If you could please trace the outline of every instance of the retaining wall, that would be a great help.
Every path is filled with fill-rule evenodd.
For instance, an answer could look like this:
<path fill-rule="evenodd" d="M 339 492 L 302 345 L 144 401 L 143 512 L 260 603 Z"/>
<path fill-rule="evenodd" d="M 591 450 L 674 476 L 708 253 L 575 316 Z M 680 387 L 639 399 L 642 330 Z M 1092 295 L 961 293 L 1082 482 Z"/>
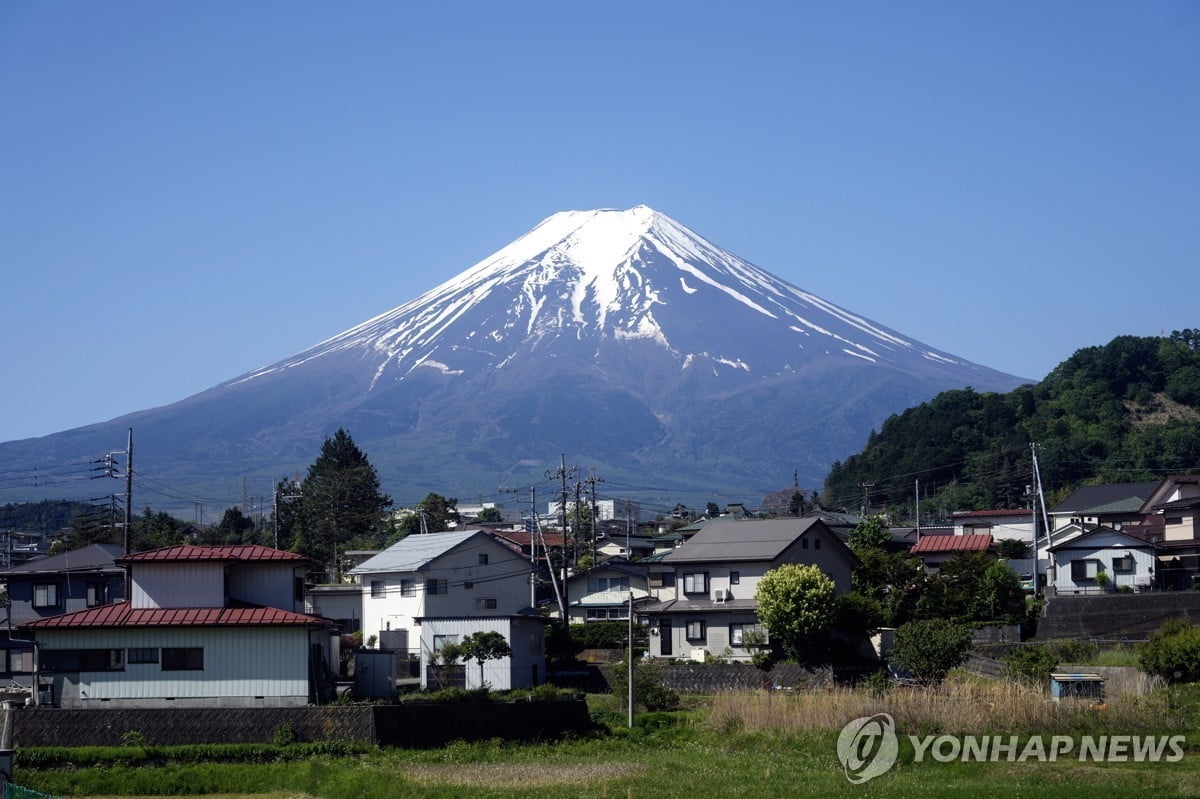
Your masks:
<path fill-rule="evenodd" d="M 1149 592 L 1130 594 L 1112 594 L 1077 596 L 1054 596 L 1049 599 L 1043 616 L 1039 621 L 1035 639 L 1040 640 L 1065 639 L 1122 638 L 1143 639 L 1169 618 L 1182 617 L 1200 625 L 1200 591 L 1181 591 L 1177 592 Z"/>
<path fill-rule="evenodd" d="M 390 706 L 348 706 L 280 708 L 201 708 L 82 710 L 49 708 L 20 708 L 13 712 L 15 746 L 51 746 L 122 745 L 131 733 L 152 745 L 173 745 L 208 743 L 270 743 L 278 729 L 288 724 L 297 741 L 347 740 L 373 744 L 413 747 L 436 746 L 455 740 L 475 740 L 495 738 L 532 741 L 559 737 L 570 731 L 581 732 L 591 728 L 586 703 L 580 700 L 542 702 L 430 704 L 418 703 Z"/>

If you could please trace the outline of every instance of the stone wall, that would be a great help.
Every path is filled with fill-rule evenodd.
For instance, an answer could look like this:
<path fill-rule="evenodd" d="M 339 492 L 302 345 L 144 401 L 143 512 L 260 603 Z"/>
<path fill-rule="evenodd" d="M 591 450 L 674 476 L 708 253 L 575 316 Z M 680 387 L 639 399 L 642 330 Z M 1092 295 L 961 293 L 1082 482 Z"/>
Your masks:
<path fill-rule="evenodd" d="M 211 743 L 271 743 L 276 731 L 288 725 L 298 742 L 337 740 L 410 747 L 439 746 L 454 740 L 475 740 L 495 738 L 530 741 L 557 738 L 568 732 L 583 732 L 592 726 L 585 701 L 579 700 L 542 702 L 375 705 L 287 708 L 201 708 L 84 710 L 45 708 L 21 708 L 14 711 L 14 743 L 17 747 L 50 746 L 122 745 L 131 735 L 154 746 Z"/>

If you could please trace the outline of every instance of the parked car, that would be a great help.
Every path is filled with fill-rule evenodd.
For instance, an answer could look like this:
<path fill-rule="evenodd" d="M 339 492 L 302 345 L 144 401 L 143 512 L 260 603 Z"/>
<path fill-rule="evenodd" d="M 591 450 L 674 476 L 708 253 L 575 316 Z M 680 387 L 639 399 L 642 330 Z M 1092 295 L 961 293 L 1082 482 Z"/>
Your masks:
<path fill-rule="evenodd" d="M 1028 593 L 1033 593 L 1035 590 L 1035 584 L 1034 575 L 1029 573 L 1020 575 L 1020 583 L 1022 590 Z"/>

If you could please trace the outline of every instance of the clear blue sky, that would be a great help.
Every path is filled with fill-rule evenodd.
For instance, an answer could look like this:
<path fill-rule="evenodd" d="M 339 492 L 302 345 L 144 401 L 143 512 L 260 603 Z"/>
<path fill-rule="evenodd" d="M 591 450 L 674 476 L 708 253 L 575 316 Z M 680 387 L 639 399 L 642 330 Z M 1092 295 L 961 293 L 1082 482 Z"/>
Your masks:
<path fill-rule="evenodd" d="M 292 353 L 406 301 L 477 262 L 558 210 L 650 205 L 782 278 L 918 340 L 995 368 L 1038 380 L 1079 347 L 1200 325 L 1196 299 L 1200 252 L 1200 7 L 1194 0 L 1133 2 L 575 2 L 38 2 L 0 0 L 0 333 L 3 345 L 0 441 L 46 434 L 175 401 Z"/>

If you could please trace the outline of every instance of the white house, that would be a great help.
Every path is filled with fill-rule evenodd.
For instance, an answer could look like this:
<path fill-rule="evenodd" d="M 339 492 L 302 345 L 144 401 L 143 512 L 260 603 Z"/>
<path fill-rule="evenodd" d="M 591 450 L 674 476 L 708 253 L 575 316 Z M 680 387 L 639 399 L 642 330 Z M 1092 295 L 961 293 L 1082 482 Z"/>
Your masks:
<path fill-rule="evenodd" d="M 1061 529 L 1061 534 L 1049 549 L 1053 561 L 1051 585 L 1057 594 L 1101 593 L 1109 590 L 1126 588 L 1137 591 L 1149 589 L 1154 584 L 1157 561 L 1156 547 L 1143 539 L 1104 526 L 1086 530 L 1076 524 Z M 1097 579 L 1098 574 L 1104 574 L 1105 578 Z"/>
<path fill-rule="evenodd" d="M 468 689 L 486 687 L 497 691 L 534 687 L 545 682 L 544 625 L 540 615 L 531 613 L 506 616 L 468 616 L 451 618 L 441 617 L 419 618 L 421 661 L 421 688 L 460 686 Z M 458 661 L 448 666 L 434 663 L 434 655 L 448 643 L 461 643 L 465 638 L 479 632 L 498 632 L 504 637 L 511 650 L 509 657 L 485 661 L 481 668 L 477 661 Z"/>
<path fill-rule="evenodd" d="M 325 697 L 330 621 L 303 613 L 304 574 L 311 561 L 301 555 L 260 546 L 201 546 L 181 545 L 119 557 L 116 562 L 130 569 L 131 590 L 129 600 L 29 622 L 23 628 L 33 634 L 38 646 L 37 681 L 40 697 L 57 706 L 80 708 L 140 707 L 269 706 L 305 705 Z"/>
<path fill-rule="evenodd" d="M 417 655 L 421 639 L 418 620 L 433 618 L 504 617 L 517 614 L 530 607 L 530 563 L 523 555 L 483 530 L 460 531 L 410 535 L 351 570 L 351 574 L 361 580 L 363 641 L 391 639 L 387 648 L 406 650 L 412 655 Z"/>
<path fill-rule="evenodd" d="M 818 519 L 787 518 L 766 520 L 712 520 L 677 549 L 664 556 L 661 565 L 674 568 L 674 597 L 639 610 L 647 615 L 650 625 L 651 655 L 661 658 L 702 658 L 705 654 L 724 655 L 736 660 L 747 660 L 754 654 L 747 633 L 764 633 L 758 621 L 755 595 L 759 581 L 766 572 L 786 563 L 816 564 L 833 580 L 839 593 L 850 590 L 851 571 L 857 559 L 836 534 Z"/>

